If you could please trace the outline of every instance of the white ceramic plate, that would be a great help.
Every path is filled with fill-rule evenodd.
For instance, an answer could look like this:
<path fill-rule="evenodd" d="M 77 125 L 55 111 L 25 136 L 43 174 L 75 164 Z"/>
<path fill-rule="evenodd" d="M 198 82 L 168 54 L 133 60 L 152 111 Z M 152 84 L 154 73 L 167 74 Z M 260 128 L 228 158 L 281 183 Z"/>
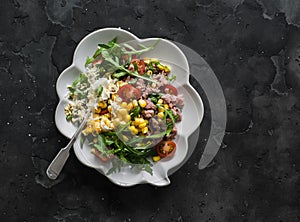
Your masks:
<path fill-rule="evenodd" d="M 157 46 L 152 50 L 142 55 L 142 57 L 155 58 L 160 60 L 165 64 L 170 66 L 172 71 L 177 77 L 174 83 L 178 90 L 179 94 L 183 94 L 185 104 L 182 112 L 183 118 L 181 122 L 177 124 L 178 132 L 175 141 L 177 148 L 175 155 L 171 158 L 166 158 L 154 164 L 153 169 L 153 175 L 143 171 L 136 172 L 129 167 L 124 167 L 120 172 L 106 175 L 112 182 L 121 186 L 130 186 L 142 183 L 149 183 L 158 186 L 168 185 L 170 182 L 168 175 L 178 170 L 184 161 L 189 151 L 188 139 L 191 135 L 199 126 L 202 120 L 204 111 L 202 100 L 198 94 L 189 82 L 189 69 L 187 60 L 185 56 L 179 48 L 168 40 L 161 39 Z M 68 103 L 67 96 L 68 92 L 67 87 L 77 78 L 80 73 L 86 71 L 84 66 L 87 56 L 92 56 L 97 47 L 98 43 L 105 43 L 117 36 L 118 38 L 117 43 L 128 42 L 132 42 L 141 43 L 147 46 L 152 45 L 158 38 L 139 39 L 130 32 L 117 28 L 105 28 L 96 31 L 86 36 L 78 45 L 75 51 L 72 64 L 62 72 L 57 81 L 57 92 L 60 100 L 55 113 L 55 123 L 60 132 L 70 139 L 76 130 L 76 126 L 66 120 L 64 112 L 64 108 Z M 74 145 L 74 150 L 77 157 L 82 163 L 97 170 L 103 174 L 110 168 L 110 164 L 103 164 L 95 155 L 91 154 L 89 146 L 85 145 L 81 148 L 78 140 Z"/>

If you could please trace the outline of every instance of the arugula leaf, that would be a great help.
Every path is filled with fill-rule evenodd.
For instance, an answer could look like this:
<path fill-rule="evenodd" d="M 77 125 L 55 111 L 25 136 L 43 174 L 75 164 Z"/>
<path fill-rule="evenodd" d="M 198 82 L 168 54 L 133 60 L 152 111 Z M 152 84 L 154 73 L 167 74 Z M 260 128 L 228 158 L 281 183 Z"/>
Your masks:
<path fill-rule="evenodd" d="M 104 86 L 100 85 L 96 92 L 97 97 L 100 97 L 103 91 L 103 87 Z"/>
<path fill-rule="evenodd" d="M 124 76 L 127 75 L 127 72 L 121 71 L 122 72 L 113 73 L 112 76 L 116 78 L 119 78 Z"/>
<path fill-rule="evenodd" d="M 157 104 L 158 100 L 162 97 L 161 96 L 160 94 L 151 94 L 148 96 L 148 100 L 149 99 L 155 104 Z"/>
<path fill-rule="evenodd" d="M 66 114 L 66 120 L 68 121 L 72 119 L 73 115 L 72 114 L 68 114 L 67 116 Z"/>
<path fill-rule="evenodd" d="M 107 49 L 111 48 L 116 44 L 117 38 L 116 36 L 115 38 L 110 41 L 106 44 L 101 44 L 101 43 L 97 45 L 105 49 Z"/>
<path fill-rule="evenodd" d="M 137 107 L 133 109 L 130 113 L 131 118 L 132 122 L 136 116 L 137 118 L 139 114 L 140 114 L 141 110 L 140 106 L 137 106 Z"/>
<path fill-rule="evenodd" d="M 166 78 L 169 82 L 173 82 L 171 81 L 176 80 L 176 75 L 174 75 L 171 77 L 166 76 Z"/>
<path fill-rule="evenodd" d="M 82 135 L 80 137 L 80 147 L 83 148 L 83 145 L 85 141 L 86 137 Z"/>
<path fill-rule="evenodd" d="M 132 51 L 128 51 L 124 48 L 122 48 L 122 51 L 127 54 L 130 55 L 137 54 L 141 54 L 153 49 L 159 42 L 160 40 L 159 38 L 154 44 L 149 47 L 143 47 L 143 49 L 137 50 L 136 51 L 133 47 L 131 50 Z"/>
<path fill-rule="evenodd" d="M 85 66 L 86 66 L 91 63 L 94 62 L 95 58 L 91 57 L 88 56 L 86 60 Z"/>
<path fill-rule="evenodd" d="M 80 74 L 77 79 L 75 79 L 71 86 L 73 88 L 75 88 L 78 83 L 81 83 L 86 81 L 87 79 L 87 78 L 84 73 L 80 73 Z"/>

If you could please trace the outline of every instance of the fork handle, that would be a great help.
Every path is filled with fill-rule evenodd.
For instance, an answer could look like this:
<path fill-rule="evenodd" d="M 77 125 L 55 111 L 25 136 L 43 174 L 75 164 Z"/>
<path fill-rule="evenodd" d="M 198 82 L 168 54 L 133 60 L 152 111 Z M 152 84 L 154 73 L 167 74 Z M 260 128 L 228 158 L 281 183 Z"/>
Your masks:
<path fill-rule="evenodd" d="M 51 179 L 54 180 L 57 178 L 65 164 L 70 154 L 70 152 L 69 154 L 70 149 L 62 148 L 53 160 L 49 166 L 46 171 L 47 176 Z"/>
<path fill-rule="evenodd" d="M 52 161 L 48 167 L 46 171 L 47 176 L 51 179 L 54 180 L 58 177 L 70 154 L 69 152 L 76 139 L 81 132 L 85 125 L 91 112 L 89 109 L 84 119 L 74 134 L 66 147 L 62 148 L 56 156 Z"/>

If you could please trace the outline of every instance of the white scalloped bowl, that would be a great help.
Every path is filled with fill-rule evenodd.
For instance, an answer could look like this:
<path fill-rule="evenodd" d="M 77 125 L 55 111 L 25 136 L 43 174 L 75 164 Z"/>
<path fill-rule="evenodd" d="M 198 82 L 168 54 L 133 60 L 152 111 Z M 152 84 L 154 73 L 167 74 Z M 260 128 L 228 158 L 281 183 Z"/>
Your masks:
<path fill-rule="evenodd" d="M 85 145 L 81 149 L 78 140 L 74 145 L 74 150 L 77 157 L 84 165 L 94 168 L 109 178 L 114 183 L 121 186 L 130 186 L 143 183 L 149 183 L 158 186 L 164 186 L 170 184 L 169 175 L 179 169 L 187 156 L 189 150 L 188 139 L 191 135 L 199 126 L 202 120 L 204 111 L 202 100 L 198 94 L 189 82 L 189 68 L 187 59 L 181 50 L 175 45 L 167 40 L 161 39 L 157 46 L 152 50 L 144 54 L 143 57 L 156 58 L 163 61 L 164 64 L 171 66 L 172 71 L 177 77 L 174 83 L 178 90 L 179 94 L 183 94 L 185 103 L 182 113 L 183 117 L 182 121 L 176 125 L 178 129 L 178 133 L 175 140 L 177 147 L 176 152 L 172 158 L 166 158 L 153 164 L 153 175 L 143 171 L 136 172 L 129 167 L 124 167 L 120 172 L 107 175 L 104 173 L 110 168 L 109 164 L 105 164 L 90 152 L 90 147 Z M 57 81 L 57 93 L 60 100 L 55 113 L 55 123 L 60 132 L 70 139 L 76 130 L 76 126 L 70 122 L 66 121 L 64 111 L 64 107 L 68 104 L 67 95 L 68 94 L 67 85 L 69 85 L 77 78 L 80 73 L 85 71 L 84 63 L 87 57 L 92 55 L 96 49 L 98 43 L 105 43 L 117 36 L 118 38 L 117 43 L 128 42 L 134 42 L 141 43 L 147 46 L 152 45 L 158 38 L 139 39 L 130 32 L 117 28 L 105 28 L 93 32 L 85 37 L 78 45 L 75 51 L 72 64 L 62 72 Z"/>

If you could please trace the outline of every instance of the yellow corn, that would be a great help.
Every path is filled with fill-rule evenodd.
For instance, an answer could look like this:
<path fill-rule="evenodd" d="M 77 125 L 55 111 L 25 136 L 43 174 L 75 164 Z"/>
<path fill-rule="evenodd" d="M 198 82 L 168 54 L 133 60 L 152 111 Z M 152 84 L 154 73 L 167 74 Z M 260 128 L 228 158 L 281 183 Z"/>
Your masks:
<path fill-rule="evenodd" d="M 122 102 L 121 105 L 122 108 L 127 108 L 127 103 L 126 102 Z"/>
<path fill-rule="evenodd" d="M 146 101 L 141 99 L 138 101 L 140 106 L 143 108 L 147 105 Z"/>
<path fill-rule="evenodd" d="M 112 106 L 110 104 L 107 108 L 109 113 L 111 113 L 112 109 Z"/>
<path fill-rule="evenodd" d="M 156 162 L 160 160 L 162 158 L 159 156 L 153 156 L 152 158 L 154 162 Z"/>
<path fill-rule="evenodd" d="M 156 87 L 156 83 L 152 82 L 154 83 L 151 83 L 151 87 L 154 88 Z"/>
<path fill-rule="evenodd" d="M 99 102 L 98 106 L 103 109 L 105 109 L 107 106 L 106 102 Z"/>
<path fill-rule="evenodd" d="M 109 119 L 105 119 L 104 121 L 107 126 L 109 126 L 111 122 Z"/>
<path fill-rule="evenodd" d="M 131 120 L 131 117 L 128 113 L 125 117 L 125 121 L 128 122 Z"/>
<path fill-rule="evenodd" d="M 161 70 L 165 69 L 164 68 L 162 65 L 158 64 L 157 67 Z"/>
<path fill-rule="evenodd" d="M 164 112 L 165 109 L 163 107 L 159 107 L 158 110 L 158 112 Z"/>
<path fill-rule="evenodd" d="M 131 101 L 129 104 L 128 102 L 127 108 L 129 111 L 133 109 L 133 103 Z"/>
<path fill-rule="evenodd" d="M 157 114 L 158 118 L 163 119 L 164 117 L 164 113 L 162 112 L 160 112 Z"/>
<path fill-rule="evenodd" d="M 148 70 L 147 73 L 148 75 L 152 75 L 153 74 L 152 70 Z"/>
<path fill-rule="evenodd" d="M 145 126 L 146 128 L 147 123 L 144 122 L 144 123 L 138 125 L 138 128 L 143 129 Z"/>
<path fill-rule="evenodd" d="M 137 125 L 144 123 L 144 119 L 140 118 L 135 118 L 134 123 Z"/>
<path fill-rule="evenodd" d="M 164 104 L 164 108 L 167 109 L 169 108 L 168 104 Z"/>
<path fill-rule="evenodd" d="M 111 96 L 112 100 L 115 100 L 116 94 L 114 94 Z"/>
<path fill-rule="evenodd" d="M 127 113 L 128 113 L 126 109 L 122 108 L 119 110 L 119 114 L 121 114 L 123 116 L 127 115 Z"/>
<path fill-rule="evenodd" d="M 148 127 L 144 127 L 142 130 L 143 135 L 144 134 L 148 133 Z"/>
<path fill-rule="evenodd" d="M 98 106 L 96 110 L 95 108 L 95 113 L 98 114 L 101 112 L 101 108 L 99 107 Z"/>
<path fill-rule="evenodd" d="M 138 134 L 138 129 L 135 128 L 135 126 L 130 126 L 130 129 L 132 133 L 137 134 Z"/>
<path fill-rule="evenodd" d="M 158 104 L 162 104 L 163 102 L 162 98 L 161 100 L 160 98 L 157 103 Z"/>
<path fill-rule="evenodd" d="M 137 100 L 133 100 L 132 102 L 134 107 L 137 107 L 138 105 L 138 104 Z"/>
<path fill-rule="evenodd" d="M 96 139 L 95 137 L 93 140 L 94 143 L 97 143 L 98 141 L 97 137 Z"/>
<path fill-rule="evenodd" d="M 150 63 L 150 59 L 148 58 L 144 58 L 143 60 L 145 64 L 149 64 Z"/>
<path fill-rule="evenodd" d="M 169 66 L 165 66 L 164 69 L 165 72 L 168 73 L 170 72 L 170 67 Z"/>

